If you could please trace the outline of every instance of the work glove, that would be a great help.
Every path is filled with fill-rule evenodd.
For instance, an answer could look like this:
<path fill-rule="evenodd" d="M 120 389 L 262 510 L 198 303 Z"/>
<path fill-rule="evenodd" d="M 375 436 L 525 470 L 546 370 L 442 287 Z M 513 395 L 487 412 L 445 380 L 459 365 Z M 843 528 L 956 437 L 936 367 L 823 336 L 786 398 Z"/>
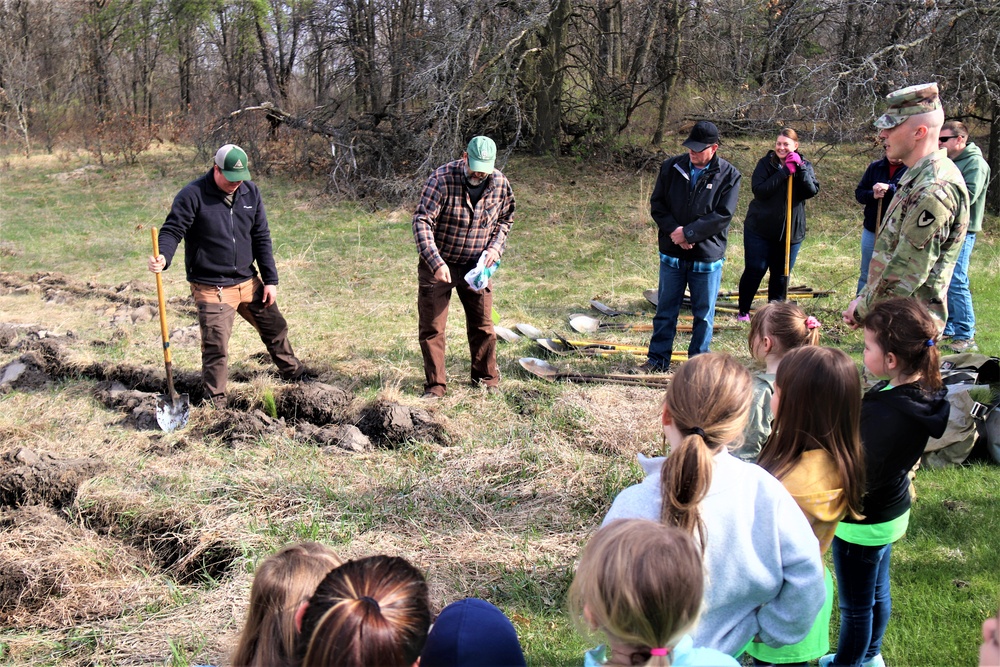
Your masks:
<path fill-rule="evenodd" d="M 798 153 L 793 151 L 786 155 L 785 162 L 785 166 L 791 176 L 796 173 L 797 169 L 801 167 L 802 163 L 801 157 Z"/>

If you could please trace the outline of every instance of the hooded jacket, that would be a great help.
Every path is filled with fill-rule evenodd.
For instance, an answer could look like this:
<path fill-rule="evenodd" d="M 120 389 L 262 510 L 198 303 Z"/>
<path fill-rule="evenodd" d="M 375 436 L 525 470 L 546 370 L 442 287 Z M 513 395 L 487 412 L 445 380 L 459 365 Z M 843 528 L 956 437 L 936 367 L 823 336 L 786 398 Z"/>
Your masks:
<path fill-rule="evenodd" d="M 875 524 L 887 522 L 902 516 L 910 507 L 909 482 L 908 473 L 920 458 L 930 437 L 940 437 L 947 427 L 950 411 L 945 389 L 930 393 L 924 391 L 914 382 L 882 391 L 889 383 L 883 380 L 866 393 L 863 399 L 861 418 L 861 432 L 867 475 L 867 489 L 862 501 L 864 518 L 858 521 L 845 516 L 842 523 Z"/>
<path fill-rule="evenodd" d="M 746 229 L 771 242 L 784 240 L 787 212 L 787 182 L 790 172 L 771 149 L 757 164 L 752 177 L 752 186 L 753 198 L 749 205 L 744 225 Z M 812 164 L 803 157 L 803 163 L 792 177 L 792 244 L 799 243 L 804 239 L 806 232 L 806 224 L 804 202 L 818 194 L 820 185 L 816 180 Z"/>
<path fill-rule="evenodd" d="M 974 142 L 968 142 L 965 148 L 953 161 L 962 173 L 969 194 L 970 210 L 968 233 L 976 233 L 981 232 L 986 202 L 986 191 L 991 173 L 989 165 L 983 157 L 981 149 Z"/>
<path fill-rule="evenodd" d="M 658 178 L 650 199 L 651 215 L 658 227 L 659 253 L 688 261 L 714 262 L 724 257 L 727 244 L 728 228 L 736 208 L 742 175 L 734 166 L 716 154 L 700 175 L 693 190 L 691 186 L 691 163 L 688 154 L 682 154 L 662 162 Z M 685 239 L 694 246 L 686 250 L 673 242 L 669 235 L 679 227 L 683 227 Z"/>
<path fill-rule="evenodd" d="M 278 278 L 266 214 L 259 190 L 252 181 L 243 181 L 233 195 L 232 208 L 225 201 L 226 194 L 216 185 L 212 169 L 206 174 L 188 184 L 177 195 L 159 234 L 160 253 L 166 258 L 166 269 L 170 266 L 177 247 L 183 238 L 185 242 L 185 262 L 187 281 L 214 286 L 229 286 L 239 284 L 253 278 L 259 268 L 262 282 L 266 285 L 278 285 Z"/>

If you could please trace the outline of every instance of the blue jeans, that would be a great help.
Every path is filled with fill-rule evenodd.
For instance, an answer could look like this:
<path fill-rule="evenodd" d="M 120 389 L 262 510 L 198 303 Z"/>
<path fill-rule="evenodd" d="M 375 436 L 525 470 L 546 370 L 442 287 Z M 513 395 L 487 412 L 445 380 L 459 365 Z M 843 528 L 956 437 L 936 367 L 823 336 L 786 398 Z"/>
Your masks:
<path fill-rule="evenodd" d="M 951 336 L 957 340 L 973 339 L 975 334 L 975 319 L 969 281 L 968 270 L 971 255 L 976 239 L 976 233 L 968 233 L 966 237 L 959 255 L 948 291 L 947 300 L 948 319 L 944 331 L 944 335 Z"/>
<path fill-rule="evenodd" d="M 876 237 L 875 233 L 863 228 L 861 242 L 861 257 L 859 278 L 856 295 L 861 293 L 862 289 L 866 286 L 869 271 L 870 261 L 873 253 Z"/>
<path fill-rule="evenodd" d="M 657 308 L 653 323 L 653 332 L 649 346 L 648 359 L 650 364 L 664 368 L 670 364 L 679 313 L 686 286 L 690 292 L 694 320 L 691 341 L 688 349 L 689 357 L 708 352 L 712 338 L 716 300 L 721 282 L 723 259 L 712 262 L 688 261 L 660 254 L 660 265 Z"/>
<path fill-rule="evenodd" d="M 840 630 L 837 651 L 832 665 L 839 667 L 858 667 L 863 663 L 871 660 L 880 653 L 883 636 L 888 623 L 891 610 L 891 603 L 889 569 L 892 545 L 870 546 L 855 545 L 835 537 L 832 544 L 832 554 L 837 579 L 840 614 Z"/>
<path fill-rule="evenodd" d="M 769 272 L 768 289 L 768 301 L 781 300 L 784 296 L 782 288 L 785 259 L 785 241 L 770 241 L 749 230 L 744 230 L 744 241 L 745 269 L 739 281 L 739 313 L 748 313 L 764 275 Z M 789 263 L 789 272 L 793 268 L 801 243 L 795 243 L 790 246 Z"/>

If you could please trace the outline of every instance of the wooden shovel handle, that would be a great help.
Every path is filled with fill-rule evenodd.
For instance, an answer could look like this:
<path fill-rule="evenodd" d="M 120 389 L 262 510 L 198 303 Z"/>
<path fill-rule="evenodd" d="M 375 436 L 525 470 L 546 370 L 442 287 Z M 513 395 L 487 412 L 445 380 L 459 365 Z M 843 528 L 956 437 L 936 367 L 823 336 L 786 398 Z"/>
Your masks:
<path fill-rule="evenodd" d="M 161 273 L 157 272 L 155 275 L 157 290 L 159 318 L 165 363 L 169 366 L 171 363 L 171 356 L 169 340 L 169 335 L 166 320 L 166 315 L 165 300 Z M 158 235 L 158 231 L 156 227 L 151 228 L 153 255 L 154 259 L 159 256 Z"/>

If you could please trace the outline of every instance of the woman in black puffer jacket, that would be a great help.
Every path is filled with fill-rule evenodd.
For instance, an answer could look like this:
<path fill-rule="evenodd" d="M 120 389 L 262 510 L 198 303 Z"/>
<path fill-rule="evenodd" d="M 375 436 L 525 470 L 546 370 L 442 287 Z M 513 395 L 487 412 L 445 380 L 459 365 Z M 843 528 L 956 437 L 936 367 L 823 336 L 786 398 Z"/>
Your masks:
<path fill-rule="evenodd" d="M 768 301 L 782 299 L 782 278 L 784 273 L 788 178 L 792 177 L 792 230 L 789 260 L 789 271 L 793 267 L 798 250 L 806 232 L 804 201 L 819 193 L 819 184 L 815 177 L 813 166 L 798 153 L 798 136 L 794 129 L 784 128 L 779 133 L 773 149 L 759 161 L 753 173 L 752 182 L 753 199 L 750 203 L 744 224 L 745 269 L 739 283 L 739 321 L 749 321 L 749 313 L 754 297 L 765 273 L 770 272 L 768 284 Z"/>

